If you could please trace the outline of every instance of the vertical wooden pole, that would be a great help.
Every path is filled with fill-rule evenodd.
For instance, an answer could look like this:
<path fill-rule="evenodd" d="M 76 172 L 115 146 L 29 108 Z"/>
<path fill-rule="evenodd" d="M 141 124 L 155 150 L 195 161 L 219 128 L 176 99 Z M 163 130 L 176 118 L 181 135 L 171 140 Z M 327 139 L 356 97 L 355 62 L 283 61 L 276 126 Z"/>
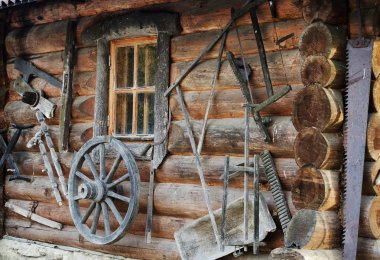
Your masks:
<path fill-rule="evenodd" d="M 74 56 L 75 48 L 75 44 L 76 22 L 70 20 L 67 26 L 66 39 L 64 63 L 63 81 L 62 85 L 61 104 L 60 116 L 59 127 L 60 131 L 59 138 L 59 152 L 65 152 L 68 150 L 69 136 L 69 130 L 71 117 L 72 103 L 73 98 L 72 95 L 73 69 L 75 62 L 75 54 Z"/>
<path fill-rule="evenodd" d="M 97 58 L 96 81 L 96 94 L 95 98 L 94 119 L 93 136 L 97 136 L 106 135 L 108 132 L 108 113 L 109 91 L 109 53 L 110 55 L 109 41 L 105 39 L 99 39 L 97 43 Z"/>

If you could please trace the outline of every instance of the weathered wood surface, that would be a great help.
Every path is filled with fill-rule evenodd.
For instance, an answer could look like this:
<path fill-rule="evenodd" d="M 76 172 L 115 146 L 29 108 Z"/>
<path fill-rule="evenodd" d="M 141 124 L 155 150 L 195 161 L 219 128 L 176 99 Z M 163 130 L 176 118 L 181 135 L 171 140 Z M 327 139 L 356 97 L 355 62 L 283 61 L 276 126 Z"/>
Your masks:
<path fill-rule="evenodd" d="M 14 101 L 8 102 L 4 110 L 4 115 L 6 120 L 11 123 L 22 124 L 38 124 L 35 114 L 34 110 L 30 108 L 30 106 L 26 104 L 21 101 Z M 73 101 L 71 114 L 73 123 L 82 123 L 91 121 L 92 122 L 94 114 L 94 96 L 78 96 Z M 51 98 L 50 101 L 57 105 L 55 110 L 54 117 L 45 121 L 49 124 L 53 124 L 54 125 L 59 124 L 59 120 L 61 107 L 61 98 Z"/>
<path fill-rule="evenodd" d="M 304 166 L 299 169 L 296 174 L 296 178 L 293 183 L 291 192 L 293 205 L 299 210 L 302 209 L 311 209 L 323 211 L 336 210 L 339 206 L 339 199 L 340 195 L 339 188 L 339 171 L 324 170 L 318 169 L 312 166 Z"/>
<path fill-rule="evenodd" d="M 319 259 L 334 260 L 343 258 L 342 257 L 342 251 L 339 249 L 322 249 L 316 250 L 298 249 L 282 248 L 278 248 L 273 250 L 270 254 L 269 259 L 277 260 L 281 260 L 285 259 L 290 260 L 298 260 Z"/>
<path fill-rule="evenodd" d="M 183 31 L 185 34 L 203 31 L 216 30 L 223 28 L 227 23 L 231 17 L 231 12 L 230 8 L 223 8 L 212 11 L 206 14 L 202 13 L 188 14 L 184 14 L 181 18 L 181 23 Z M 286 0 L 276 2 L 276 10 L 278 17 L 275 19 L 272 18 L 268 4 L 263 4 L 257 7 L 258 19 L 260 24 L 265 23 L 271 23 L 272 21 L 283 20 L 289 20 L 302 18 L 302 12 L 301 12 L 298 4 L 293 1 Z M 244 25 L 251 25 L 252 22 L 250 18 L 249 14 L 243 16 L 237 21 L 237 25 L 241 26 Z M 279 35 L 279 39 L 283 36 Z"/>
<path fill-rule="evenodd" d="M 340 27 L 325 24 L 321 22 L 316 22 L 306 27 L 302 33 L 299 38 L 299 50 L 302 57 L 305 58 L 311 55 L 322 55 L 330 59 L 335 59 L 344 61 L 346 57 L 345 51 L 346 49 L 346 35 L 345 31 Z"/>
<path fill-rule="evenodd" d="M 6 101 L 7 95 L 8 89 L 7 91 L 8 80 L 6 70 L 6 53 L 5 44 L 6 26 L 6 22 L 4 19 L 0 19 L 0 110 L 4 108 Z"/>
<path fill-rule="evenodd" d="M 38 55 L 34 55 L 26 58 L 31 62 L 38 68 L 52 75 L 62 75 L 63 71 L 63 52 L 53 52 L 48 54 Z M 77 62 L 73 72 L 90 72 L 96 70 L 96 61 L 97 57 L 96 48 L 89 47 L 87 48 L 81 48 L 77 50 Z M 7 73 L 10 81 L 15 79 L 22 73 L 15 69 L 13 64 L 14 60 L 8 60 L 7 69 Z"/>
<path fill-rule="evenodd" d="M 358 259 L 378 259 L 378 258 L 380 254 L 380 240 L 365 238 L 358 237 L 358 250 L 357 255 Z"/>
<path fill-rule="evenodd" d="M 369 116 L 367 132 L 367 146 L 370 157 L 374 160 L 378 159 L 380 155 L 380 114 L 378 113 L 373 113 L 369 115 Z"/>
<path fill-rule="evenodd" d="M 299 132 L 294 143 L 294 157 L 298 165 L 301 167 L 309 164 L 321 169 L 340 169 L 342 164 L 343 156 L 343 141 L 342 134 L 338 133 L 321 133 L 319 129 L 312 127 L 305 128 L 300 132 Z"/>
<path fill-rule="evenodd" d="M 193 219 L 182 218 L 178 218 L 166 216 L 162 216 L 156 215 L 153 221 L 153 225 L 152 234 L 155 237 L 171 239 L 174 239 L 174 232 L 185 224 L 191 221 Z M 34 209 L 36 214 L 51 220 L 61 223 L 65 225 L 74 226 L 74 223 L 68 207 L 69 206 L 65 206 L 57 207 L 56 204 L 45 203 L 43 202 L 38 202 L 38 206 Z M 137 235 L 144 235 L 145 229 L 146 215 L 141 213 L 136 216 L 136 217 L 131 227 L 128 232 L 129 233 Z M 33 201 L 19 200 L 15 200 L 11 199 L 10 202 L 25 209 L 30 210 L 33 205 Z M 111 228 L 115 228 L 119 226 L 117 220 L 110 213 L 111 221 Z M 8 217 L 14 217 L 12 213 L 8 212 Z M 103 222 L 99 223 L 100 227 L 103 227 Z M 92 221 L 91 217 L 89 221 Z"/>
<path fill-rule="evenodd" d="M 281 53 L 278 51 L 267 53 L 267 59 L 272 82 L 274 86 L 290 84 L 294 85 L 301 84 L 301 80 L 299 72 L 299 68 L 302 63 L 298 50 L 285 50 Z M 181 83 L 181 88 L 184 90 L 193 90 L 210 89 L 217 62 L 217 59 L 210 59 L 202 62 L 188 74 Z M 216 89 L 227 88 L 239 86 L 239 83 L 230 66 L 228 61 L 224 61 L 221 66 L 221 70 L 218 78 L 215 82 Z M 246 61 L 252 69 L 252 75 L 250 78 L 250 84 L 255 87 L 265 87 L 259 55 L 246 55 L 245 58 Z M 174 82 L 184 71 L 189 66 L 189 62 L 178 62 L 171 65 L 171 82 Z"/>
<path fill-rule="evenodd" d="M 380 194 L 380 182 L 379 185 L 376 185 L 375 181 L 378 175 L 378 173 L 380 169 L 380 160 L 377 162 L 365 162 L 364 166 L 363 177 L 362 194 L 364 195 L 371 196 L 375 195 Z"/>
<path fill-rule="evenodd" d="M 302 65 L 301 70 L 301 78 L 302 82 L 305 86 L 309 86 L 315 83 L 319 84 L 323 87 L 333 88 L 336 89 L 340 89 L 345 87 L 345 81 L 346 65 L 344 62 L 333 60 L 328 59 L 325 57 L 320 55 L 318 56 L 313 55 L 306 57 Z"/>
<path fill-rule="evenodd" d="M 172 43 L 172 47 L 171 57 L 174 62 L 183 61 L 192 61 L 205 47 L 210 42 L 219 34 L 219 31 L 209 31 L 200 33 L 186 34 L 173 38 Z M 299 36 L 306 25 L 302 18 L 297 20 L 283 21 L 276 23 L 277 34 L 281 37 L 293 33 L 296 35 L 291 39 L 286 41 L 282 48 L 287 49 L 291 49 L 297 47 L 298 40 Z M 243 26 L 238 29 L 241 36 L 242 47 L 245 55 L 248 55 L 258 53 L 258 51 L 253 32 L 252 26 Z M 277 50 L 280 48 L 275 43 L 276 39 L 276 35 L 273 24 L 263 24 L 261 27 L 261 31 L 266 51 L 269 52 Z M 228 34 L 225 48 L 232 52 L 236 55 L 240 55 L 240 51 L 235 29 Z M 216 47 L 206 54 L 203 59 L 217 58 L 218 54 L 218 48 Z"/>
<path fill-rule="evenodd" d="M 76 123 L 78 124 L 73 124 L 70 130 L 70 134 L 69 143 L 70 149 L 78 151 L 83 145 L 87 141 L 92 138 L 93 134 L 92 124 L 88 123 Z M 27 143 L 36 133 L 40 129 L 39 126 L 35 126 L 35 127 L 27 131 L 23 131 L 13 151 L 39 151 L 37 146 L 30 148 L 26 148 Z M 49 125 L 49 131 L 50 135 L 53 141 L 54 147 L 58 147 L 58 125 Z M 8 132 L 8 139 L 12 136 L 16 130 L 10 129 Z"/>
<path fill-rule="evenodd" d="M 380 112 L 380 75 L 378 78 L 373 81 L 372 82 L 372 87 L 370 104 L 371 104 L 376 112 Z"/>
<path fill-rule="evenodd" d="M 341 230 L 337 213 L 332 211 L 324 211 L 322 212 L 308 209 L 304 209 L 297 212 L 293 217 L 288 227 L 285 237 L 285 246 L 295 246 L 302 249 L 328 249 L 339 248 L 341 245 L 341 235 L 340 237 Z"/>
<path fill-rule="evenodd" d="M 209 112 L 208 119 L 234 118 L 244 118 L 245 112 L 243 106 L 246 102 L 239 87 L 234 88 L 236 89 L 223 89 L 215 91 L 214 102 Z M 185 102 L 189 111 L 190 118 L 196 120 L 203 120 L 206 109 L 210 92 L 208 91 L 185 91 L 184 96 Z M 261 111 L 261 116 L 292 116 L 293 104 L 294 97 L 305 87 L 301 86 L 292 86 L 292 91 L 279 100 Z M 176 95 L 171 95 L 170 104 L 173 120 L 183 120 L 183 114 Z M 254 103 L 261 103 L 267 99 L 266 88 L 254 88 L 252 92 Z M 274 94 L 281 90 L 283 86 L 279 87 L 274 87 Z"/>
<path fill-rule="evenodd" d="M 379 6 L 379 4 L 378 0 L 361 0 L 360 3 L 360 8 L 365 9 L 369 9 L 374 8 L 378 6 Z M 356 10 L 358 9 L 357 2 L 356 0 L 349 0 L 348 2 L 351 10 Z"/>
<path fill-rule="evenodd" d="M 12 236 L 51 243 L 69 246 L 101 252 L 121 255 L 127 257 L 135 258 L 158 259 L 180 259 L 174 240 L 159 238 L 153 238 L 151 244 L 146 244 L 144 237 L 131 234 L 128 234 L 119 241 L 111 245 L 104 245 L 102 246 L 93 244 L 83 239 L 78 232 L 75 227 L 69 226 L 65 226 L 59 233 L 59 235 L 50 228 L 41 225 L 36 223 L 32 223 L 27 220 L 15 218 L 8 218 L 5 225 L 7 233 Z"/>
<path fill-rule="evenodd" d="M 243 154 L 244 140 L 244 118 L 231 118 L 227 119 L 210 119 L 205 136 L 205 142 L 203 146 L 203 153 L 208 154 L 220 155 L 231 154 Z M 259 153 L 266 149 L 271 151 L 273 157 L 292 158 L 294 155 L 292 146 L 297 133 L 289 117 L 272 117 L 272 122 L 268 130 L 273 139 L 273 143 L 265 143 L 262 136 L 255 123 L 251 121 L 250 148 L 251 152 Z M 191 154 L 191 146 L 185 128 L 184 121 L 173 121 L 169 135 L 168 149 L 170 153 L 187 155 Z M 192 121 L 192 127 L 196 139 L 199 138 L 202 125 L 202 121 Z"/>
<path fill-rule="evenodd" d="M 380 85 L 380 79 L 379 81 L 380 71 L 380 37 L 376 37 L 374 41 L 373 51 L 372 62 L 372 70 L 375 77 L 376 79 L 377 77 L 377 85 Z M 380 100 L 379 101 L 380 103 Z"/>
<path fill-rule="evenodd" d="M 345 1 L 337 0 L 302 0 L 302 10 L 303 16 L 306 22 L 310 24 L 311 23 L 321 21 L 330 24 L 346 24 L 347 16 L 346 18 L 347 10 L 347 5 Z"/>
<path fill-rule="evenodd" d="M 197 218 L 206 215 L 208 212 L 203 197 L 203 192 L 201 186 L 188 184 L 170 184 L 158 183 L 155 185 L 154 208 L 156 214 L 176 217 L 191 218 Z M 5 193 L 8 199 L 24 200 L 26 197 L 30 200 L 54 204 L 55 199 L 48 177 L 35 176 L 32 182 L 28 183 L 17 181 L 7 181 L 5 188 Z M 223 190 L 222 187 L 208 187 L 208 190 L 213 210 L 217 209 L 221 207 Z M 144 213 L 147 205 L 148 187 L 148 182 L 142 182 L 140 196 L 140 212 Z M 228 201 L 233 201 L 243 195 L 243 189 L 231 188 L 229 191 L 229 196 Z M 274 211 L 274 203 L 271 193 L 264 191 L 263 194 L 271 211 Z M 297 211 L 290 202 L 290 193 L 285 191 L 285 196 L 290 205 L 290 209 L 293 215 Z M 90 206 L 85 202 L 81 202 L 81 206 Z M 63 205 L 68 205 L 68 201 L 63 201 Z M 128 185 L 123 185 L 128 192 Z"/>
<path fill-rule="evenodd" d="M 361 11 L 362 21 L 362 34 L 367 37 L 380 36 L 380 9 L 378 8 L 374 8 L 372 9 L 365 9 Z M 350 13 L 349 18 L 349 22 L 348 24 L 349 34 L 351 38 L 357 38 L 359 35 L 359 24 L 358 15 L 359 15 L 358 11 L 355 11 Z"/>
<path fill-rule="evenodd" d="M 324 88 L 317 84 L 313 84 L 300 91 L 294 99 L 293 115 L 292 120 L 295 128 L 299 131 L 307 127 L 314 127 L 320 129 L 321 132 L 334 132 L 339 131 L 343 123 L 344 115 L 342 93 L 338 90 Z"/>
<path fill-rule="evenodd" d="M 378 239 L 380 238 L 380 196 L 362 196 L 360 209 L 359 232 L 359 237 L 364 237 Z"/>

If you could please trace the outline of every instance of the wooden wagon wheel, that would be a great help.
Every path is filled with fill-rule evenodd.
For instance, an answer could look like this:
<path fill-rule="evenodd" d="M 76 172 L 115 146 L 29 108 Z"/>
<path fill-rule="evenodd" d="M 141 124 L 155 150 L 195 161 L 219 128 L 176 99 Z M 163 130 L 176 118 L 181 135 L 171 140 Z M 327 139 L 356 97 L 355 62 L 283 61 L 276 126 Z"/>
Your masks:
<path fill-rule="evenodd" d="M 138 207 L 140 192 L 140 179 L 138 169 L 133 156 L 126 146 L 120 141 L 109 136 L 100 136 L 93 138 L 85 143 L 75 156 L 73 160 L 69 178 L 68 193 L 70 212 L 77 229 L 84 238 L 89 241 L 96 244 L 110 244 L 120 239 L 125 235 L 138 211 Z M 110 158 L 106 157 L 106 149 L 108 154 L 112 154 L 116 153 L 116 157 L 109 171 L 107 173 L 107 162 Z M 99 164 L 95 164 L 90 155 L 95 148 L 98 153 Z M 126 170 L 120 175 L 119 165 L 123 160 Z"/>

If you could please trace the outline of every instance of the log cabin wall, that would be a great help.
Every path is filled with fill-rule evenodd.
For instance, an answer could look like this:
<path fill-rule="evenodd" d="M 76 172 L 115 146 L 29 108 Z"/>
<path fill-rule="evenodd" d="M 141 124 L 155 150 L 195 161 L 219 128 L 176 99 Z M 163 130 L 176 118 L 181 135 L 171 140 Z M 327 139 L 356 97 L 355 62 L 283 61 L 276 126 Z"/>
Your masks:
<path fill-rule="evenodd" d="M 96 46 L 87 45 L 80 41 L 80 35 L 86 28 L 112 15 L 141 9 L 179 12 L 183 33 L 171 39 L 171 83 L 175 80 L 187 66 L 220 31 L 230 18 L 231 1 L 182 1 L 178 0 L 126 1 L 112 1 L 90 0 L 83 3 L 72 4 L 68 1 L 40 3 L 32 7 L 10 10 L 7 17 L 6 56 L 6 69 L 9 81 L 8 88 L 9 96 L 4 110 L 0 111 L 2 124 L 17 123 L 37 123 L 34 113 L 10 87 L 19 73 L 13 66 L 14 58 L 20 56 L 32 62 L 39 68 L 59 78 L 63 71 L 63 53 L 68 19 L 77 19 L 77 62 L 75 67 L 73 91 L 74 96 L 68 153 L 58 154 L 66 179 L 69 173 L 74 153 L 92 136 L 96 71 Z M 36 132 L 37 127 L 23 132 L 14 150 L 13 155 L 22 174 L 33 177 L 33 182 L 5 181 L 5 198 L 27 209 L 37 202 L 36 213 L 64 224 L 63 231 L 53 230 L 20 217 L 10 212 L 6 212 L 5 233 L 14 236 L 105 252 L 130 257 L 152 259 L 179 259 L 173 235 L 175 231 L 193 219 L 206 215 L 207 211 L 185 127 L 181 110 L 175 94 L 171 94 L 169 103 L 172 113 L 168 144 L 168 154 L 164 162 L 157 171 L 154 198 L 153 238 L 151 244 L 146 244 L 144 238 L 150 162 L 137 161 L 142 182 L 140 211 L 129 233 L 121 240 L 113 245 L 99 246 L 85 241 L 76 230 L 69 212 L 67 201 L 60 207 L 56 204 L 49 180 L 43 169 L 42 159 L 36 147 L 28 150 L 25 145 Z M 335 8 L 321 13 L 308 9 L 312 1 L 278 0 L 276 5 L 278 18 L 273 21 L 267 3 L 260 6 L 258 14 L 275 93 L 286 84 L 292 85 L 293 90 L 281 100 L 264 110 L 263 115 L 272 115 L 273 121 L 270 131 L 274 142 L 266 145 L 253 122 L 251 128 L 251 154 L 269 149 L 274 157 L 280 180 L 293 215 L 300 204 L 293 205 L 291 189 L 299 179 L 299 168 L 294 157 L 293 145 L 298 133 L 291 118 L 294 110 L 295 97 L 305 90 L 301 67 L 305 60 L 299 49 L 299 38 L 314 18 L 319 18 L 332 28 L 347 29 L 346 8 Z M 244 99 L 228 62 L 224 59 L 220 76 L 216 83 L 216 91 L 202 154 L 202 160 L 213 208 L 221 208 L 223 182 L 219 178 L 223 170 L 224 155 L 230 155 L 232 165 L 243 162 L 244 126 Z M 203 60 L 184 80 L 181 85 L 190 116 L 197 141 L 200 133 L 218 53 L 218 46 L 205 56 Z M 250 79 L 255 102 L 263 101 L 266 97 L 260 62 L 249 15 L 245 15 L 237 22 L 246 59 L 252 68 L 253 74 Z M 328 168 L 308 169 L 308 174 L 316 177 L 315 181 L 328 180 L 331 188 L 336 187 L 340 162 L 327 157 Z M 334 193 L 317 217 L 329 220 L 339 225 L 336 213 L 339 207 Z M 34 88 L 43 90 L 50 100 L 60 104 L 60 91 L 36 77 L 31 83 Z M 263 251 L 268 252 L 284 244 L 282 231 L 268 235 Z M 243 195 L 243 177 L 231 180 L 229 196 L 231 200 Z M 240 57 L 240 52 L 235 30 L 231 30 L 227 36 L 226 49 Z M 331 101 L 331 96 L 342 87 L 342 75 L 338 73 L 330 92 L 318 88 L 320 96 L 327 96 L 326 102 Z M 47 120 L 53 140 L 58 148 L 59 110 L 54 118 Z M 329 124 L 330 130 L 319 134 L 324 140 L 335 140 L 340 132 L 340 125 Z M 272 198 L 264 178 L 260 188 L 268 201 L 271 211 L 275 214 Z M 327 57 L 321 62 L 331 69 L 345 60 L 340 57 Z M 325 186 L 321 185 L 314 190 L 317 200 L 325 196 Z M 277 47 L 274 41 L 293 32 L 294 36 Z M 240 7 L 245 1 L 234 1 L 233 7 Z M 8 141 L 15 131 L 9 129 Z M 322 17 L 311 17 L 314 13 L 320 13 Z M 339 247 L 336 240 L 330 247 Z M 327 122 L 334 122 L 328 115 Z M 349 30 L 354 27 L 349 22 Z"/>

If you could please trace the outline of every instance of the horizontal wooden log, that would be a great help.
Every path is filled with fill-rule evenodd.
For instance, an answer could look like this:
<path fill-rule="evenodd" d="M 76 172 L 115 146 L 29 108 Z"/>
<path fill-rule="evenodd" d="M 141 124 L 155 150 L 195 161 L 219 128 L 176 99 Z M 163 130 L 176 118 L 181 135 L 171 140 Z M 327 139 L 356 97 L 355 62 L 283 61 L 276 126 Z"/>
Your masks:
<path fill-rule="evenodd" d="M 324 88 L 317 84 L 313 84 L 300 91 L 294 99 L 293 115 L 292 120 L 295 128 L 299 131 L 308 127 L 316 127 L 322 132 L 334 132 L 339 131 L 343 123 L 344 115 L 342 93 L 337 90 Z"/>
<path fill-rule="evenodd" d="M 344 30 L 340 27 L 335 26 L 327 25 L 321 22 L 317 22 L 309 25 L 305 29 L 300 36 L 299 41 L 299 50 L 302 57 L 305 58 L 311 55 L 320 55 L 324 56 L 329 59 L 335 59 L 344 61 L 346 57 L 345 51 L 346 49 L 346 35 Z"/>
<path fill-rule="evenodd" d="M 185 218 L 197 218 L 208 214 L 207 208 L 204 201 L 202 189 L 200 185 L 182 184 L 172 184 L 156 183 L 154 191 L 154 210 L 155 214 L 162 215 Z M 56 204 L 55 199 L 48 177 L 35 176 L 32 182 L 28 183 L 20 181 L 6 181 L 5 192 L 8 199 L 24 200 L 26 199 L 46 203 Z M 222 201 L 223 188 L 209 186 L 208 190 L 213 210 L 220 208 Z M 147 203 L 148 189 L 148 183 L 141 181 L 141 186 L 139 208 L 141 213 L 145 213 Z M 243 195 L 243 189 L 235 188 L 229 188 L 228 201 L 233 201 Z M 263 191 L 263 194 L 271 211 L 274 211 L 274 204 L 271 192 Z M 297 211 L 292 205 L 290 199 L 290 193 L 285 191 L 284 193 L 289 205 L 290 210 L 293 215 Z M 84 207 L 89 206 L 89 203 L 80 201 L 80 205 Z M 128 189 L 128 183 L 123 183 L 122 187 Z M 63 200 L 63 205 L 68 205 L 67 200 Z"/>
<path fill-rule="evenodd" d="M 372 62 L 372 70 L 375 77 L 376 79 L 377 77 L 377 85 L 380 85 L 380 79 L 379 81 L 380 71 L 380 37 L 376 37 L 374 41 L 373 51 Z"/>
<path fill-rule="evenodd" d="M 380 253 L 380 240 L 365 238 L 358 237 L 358 245 L 357 258 L 360 259 L 376 259 L 379 257 Z"/>
<path fill-rule="evenodd" d="M 204 154 L 222 155 L 229 154 L 243 154 L 244 140 L 244 119 L 233 118 L 227 119 L 213 119 L 209 120 L 204 142 L 203 149 Z M 273 117 L 271 125 L 268 130 L 273 139 L 273 143 L 265 143 L 262 135 L 255 123 L 251 119 L 250 128 L 250 152 L 258 153 L 266 149 L 271 151 L 271 153 L 274 157 L 291 158 L 294 156 L 292 146 L 296 135 L 296 131 L 293 126 L 289 117 Z M 192 154 L 189 140 L 187 135 L 184 121 L 173 121 L 169 135 L 168 149 L 171 154 Z M 200 135 L 202 125 L 202 121 L 192 121 L 192 126 L 196 141 Z"/>
<path fill-rule="evenodd" d="M 302 84 L 299 72 L 299 68 L 302 63 L 301 59 L 297 50 L 286 50 L 281 53 L 278 51 L 267 53 L 267 59 L 272 82 L 273 86 L 288 85 L 286 84 L 298 85 Z M 191 90 L 210 89 L 212 80 L 214 76 L 217 62 L 216 58 L 202 62 L 187 75 L 181 83 L 182 90 Z M 215 83 L 216 89 L 235 87 L 239 86 L 239 83 L 228 62 L 229 61 L 224 61 L 221 66 L 221 70 Z M 244 58 L 251 68 L 253 72 L 250 78 L 250 85 L 254 87 L 265 87 L 260 61 L 258 55 L 248 55 Z M 174 82 L 184 71 L 189 66 L 189 62 L 178 62 L 171 65 L 171 82 Z"/>
<path fill-rule="evenodd" d="M 367 146 L 370 157 L 374 160 L 378 159 L 380 155 L 380 114 L 378 113 L 373 113 L 369 115 L 367 133 Z"/>
<path fill-rule="evenodd" d="M 345 88 L 346 64 L 340 61 L 330 60 L 323 56 L 318 56 L 312 55 L 307 57 L 302 65 L 301 72 L 301 78 L 302 82 L 305 86 L 309 86 L 316 83 L 324 87 L 332 88 L 337 89 Z"/>
<path fill-rule="evenodd" d="M 362 34 L 367 37 L 380 36 L 380 9 L 378 8 L 374 8 L 372 9 L 363 9 L 361 10 L 362 22 Z M 349 32 L 351 38 L 357 38 L 359 35 L 359 15 L 358 11 L 355 11 L 350 13 L 349 18 L 349 22 L 348 26 Z"/>
<path fill-rule="evenodd" d="M 152 236 L 161 238 L 174 239 L 174 232 L 185 224 L 191 221 L 191 219 L 183 218 L 177 218 L 173 217 L 156 215 L 153 219 L 152 230 Z M 59 207 L 55 204 L 39 202 L 35 208 L 35 212 L 36 214 L 51 220 L 70 226 L 74 226 L 74 223 L 68 207 L 67 205 Z M 146 216 L 145 214 L 139 213 L 134 220 L 128 233 L 138 235 L 144 236 L 145 232 Z M 8 201 L 16 205 L 28 210 L 32 208 L 34 201 L 18 200 L 14 200 L 12 199 Z M 110 217 L 111 223 L 111 228 L 117 228 L 119 225 L 117 221 L 111 212 Z M 99 224 L 99 227 L 103 228 L 103 223 L 102 220 Z M 89 224 L 93 220 L 90 217 Z M 85 211 L 86 207 L 81 210 Z M 9 214 L 13 215 L 14 214 L 8 213 Z"/>
<path fill-rule="evenodd" d="M 63 52 L 54 52 L 41 55 L 35 55 L 25 58 L 34 64 L 39 69 L 52 75 L 63 75 Z M 77 50 L 77 61 L 73 71 L 77 72 L 92 72 L 96 70 L 96 58 L 97 60 L 96 48 L 89 47 L 87 48 L 82 48 Z M 14 68 L 13 60 L 8 60 L 7 69 L 7 74 L 9 79 L 12 80 L 16 79 L 22 73 Z"/>
<path fill-rule="evenodd" d="M 111 245 L 98 245 L 90 243 L 83 238 L 73 226 L 66 226 L 61 230 L 57 232 L 45 226 L 25 220 L 16 218 L 6 220 L 5 228 L 8 235 L 33 240 L 56 244 L 69 246 L 117 255 L 134 258 L 159 259 L 180 259 L 174 240 L 158 238 L 153 238 L 150 244 L 145 243 L 145 237 L 136 235 L 128 234 L 119 241 Z"/>
<path fill-rule="evenodd" d="M 158 183 L 166 183 L 199 184 L 199 179 L 197 169 L 195 165 L 195 160 L 193 156 L 182 156 L 172 155 L 167 157 L 163 164 L 158 170 L 155 176 Z M 201 162 L 204 168 L 206 183 L 211 186 L 222 186 L 223 180 L 220 178 L 223 173 L 224 161 L 224 156 L 201 156 Z M 291 186 L 295 177 L 295 174 L 298 167 L 293 159 L 275 158 L 274 160 L 278 175 L 281 185 L 284 190 L 291 190 Z M 239 176 L 229 180 L 229 187 L 243 188 L 243 173 Z M 238 165 L 244 161 L 244 157 L 230 157 L 230 166 Z M 266 177 L 264 179 L 260 178 L 260 183 L 267 183 Z"/>
<path fill-rule="evenodd" d="M 323 211 L 334 210 L 339 207 L 339 199 L 340 195 L 339 188 L 339 171 L 324 170 L 318 169 L 312 166 L 303 166 L 296 172 L 296 178 L 293 183 L 291 192 L 293 205 L 299 210 L 302 209 L 311 209 Z"/>
<path fill-rule="evenodd" d="M 281 260 L 285 259 L 290 260 L 296 260 L 319 259 L 324 259 L 328 260 L 341 259 L 342 257 L 342 252 L 340 249 L 336 249 L 314 250 L 301 249 L 285 248 L 278 248 L 273 250 L 270 254 L 269 259 L 277 260 Z"/>
<path fill-rule="evenodd" d="M 360 213 L 359 228 L 359 236 L 364 237 L 378 239 L 380 238 L 380 197 L 376 196 L 362 196 L 361 201 Z"/>
<path fill-rule="evenodd" d="M 319 21 L 325 22 L 329 24 L 346 24 L 347 20 L 346 16 L 347 12 L 347 5 L 345 1 L 337 0 L 302 0 L 302 10 L 303 16 L 306 22 L 310 24 L 314 22 Z"/>
<path fill-rule="evenodd" d="M 92 129 L 93 125 L 92 123 L 80 123 L 71 125 L 69 143 L 70 151 L 78 150 L 82 147 L 84 143 L 93 137 Z M 26 146 L 27 142 L 33 137 L 40 128 L 39 126 L 35 126 L 35 127 L 29 130 L 24 130 L 21 135 L 13 151 L 39 151 L 37 145 L 29 149 Z M 50 135 L 53 141 L 54 147 L 58 147 L 58 132 L 59 126 L 55 125 L 49 125 L 49 131 Z M 8 131 L 8 135 L 9 141 L 15 131 L 13 128 Z"/>
<path fill-rule="evenodd" d="M 30 106 L 26 104 L 21 101 L 14 101 L 12 102 L 8 102 L 4 109 L 6 120 L 12 123 L 21 124 L 38 124 L 35 114 L 34 110 L 30 108 Z M 81 123 L 88 122 L 93 120 L 94 106 L 94 96 L 79 96 L 73 100 L 71 118 L 71 123 Z M 55 110 L 54 117 L 47 120 L 47 124 L 59 124 L 59 120 L 61 105 L 61 98 L 52 98 L 49 100 L 57 105 Z"/>
<path fill-rule="evenodd" d="M 300 167 L 307 165 L 312 165 L 317 168 L 324 169 L 340 169 L 342 164 L 343 156 L 343 144 L 342 135 L 338 133 L 322 133 L 317 129 L 313 127 L 305 128 L 300 132 L 299 132 L 294 142 L 294 156 L 297 163 Z"/>
<path fill-rule="evenodd" d="M 297 212 L 293 217 L 288 227 L 285 237 L 285 246 L 290 247 L 294 247 L 304 249 L 328 249 L 339 248 L 341 245 L 341 241 L 339 219 L 337 213 L 332 211 L 326 211 L 322 212 L 308 209 L 304 209 Z"/>
<path fill-rule="evenodd" d="M 224 90 L 216 90 L 213 101 L 213 105 L 210 109 L 208 116 L 209 119 L 232 118 L 244 118 L 245 112 L 243 106 L 246 102 L 241 91 L 238 87 L 236 89 Z M 189 113 L 191 119 L 198 120 L 203 120 L 208 102 L 210 91 L 185 91 L 183 94 Z M 294 86 L 290 92 L 278 101 L 264 109 L 261 113 L 262 116 L 292 116 L 293 104 L 294 97 L 305 87 L 301 86 Z M 183 120 L 183 114 L 176 95 L 172 95 L 170 101 L 170 105 L 173 120 Z M 267 93 L 265 88 L 252 89 L 252 92 L 254 103 L 260 103 L 268 98 Z M 274 93 L 279 91 L 284 87 L 274 87 Z"/>
<path fill-rule="evenodd" d="M 207 45 L 211 41 L 219 34 L 219 31 L 209 31 L 207 32 L 193 33 L 179 36 L 172 39 L 171 50 L 171 57 L 174 62 L 183 61 L 192 61 Z M 296 34 L 291 40 L 287 40 L 282 48 L 289 49 L 297 47 L 298 39 L 306 24 L 302 19 L 283 22 L 276 22 L 277 36 L 282 37 L 291 33 Z M 239 31 L 241 38 L 242 47 L 245 55 L 258 53 L 253 31 L 251 24 L 250 26 L 245 26 L 239 27 Z M 280 49 L 275 43 L 276 37 L 276 33 L 272 24 L 263 24 L 261 27 L 261 31 L 266 51 L 269 52 Z M 227 36 L 225 49 L 226 49 L 232 52 L 236 55 L 240 55 L 240 51 L 236 33 L 233 29 Z M 203 57 L 205 59 L 216 58 L 218 55 L 218 45 Z"/>
<path fill-rule="evenodd" d="M 223 28 L 228 22 L 231 16 L 231 8 L 222 8 L 220 9 L 205 13 L 185 14 L 181 17 L 181 24 L 183 31 L 185 34 L 203 31 L 216 30 Z M 297 19 L 302 18 L 302 13 L 300 9 L 298 4 L 293 1 L 285 0 L 287 1 L 282 1 L 276 2 L 276 12 L 277 16 L 276 19 L 285 20 Z M 275 20 L 271 15 L 269 6 L 265 4 L 258 5 L 257 12 L 259 23 L 270 23 Z M 238 26 L 245 25 L 251 25 L 252 22 L 249 14 L 248 14 L 241 17 L 237 22 Z"/>

